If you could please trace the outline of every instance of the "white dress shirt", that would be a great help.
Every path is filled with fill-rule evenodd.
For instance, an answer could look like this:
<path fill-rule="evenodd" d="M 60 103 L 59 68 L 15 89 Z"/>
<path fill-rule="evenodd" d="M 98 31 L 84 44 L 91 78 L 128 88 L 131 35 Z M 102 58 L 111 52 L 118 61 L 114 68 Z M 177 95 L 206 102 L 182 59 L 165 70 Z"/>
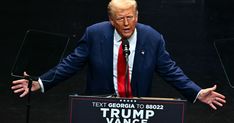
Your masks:
<path fill-rule="evenodd" d="M 118 54 L 119 48 L 121 44 L 121 37 L 118 33 L 116 29 L 114 32 L 114 36 L 113 41 L 114 39 L 113 48 L 113 79 L 115 92 L 117 95 L 118 97 L 118 92 L 117 75 L 117 68 Z M 134 59 L 135 53 L 135 51 L 137 39 L 137 31 L 135 28 L 133 35 L 128 39 L 127 39 L 129 42 L 129 48 L 130 52 L 129 59 L 129 67 L 130 83 L 131 81 L 133 66 Z"/>

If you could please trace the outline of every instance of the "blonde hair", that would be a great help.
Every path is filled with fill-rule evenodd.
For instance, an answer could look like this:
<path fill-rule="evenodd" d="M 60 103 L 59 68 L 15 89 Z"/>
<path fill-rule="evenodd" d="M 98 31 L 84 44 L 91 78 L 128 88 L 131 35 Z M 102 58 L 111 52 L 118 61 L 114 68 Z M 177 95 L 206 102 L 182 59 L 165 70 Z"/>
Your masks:
<path fill-rule="evenodd" d="M 132 6 L 134 7 L 136 11 L 136 16 L 138 13 L 137 6 L 137 2 L 134 0 L 111 0 L 108 5 L 107 9 L 108 13 L 109 16 L 113 16 L 114 14 L 114 9 L 118 8 L 119 9 L 125 9 L 129 7 L 133 7 Z"/>

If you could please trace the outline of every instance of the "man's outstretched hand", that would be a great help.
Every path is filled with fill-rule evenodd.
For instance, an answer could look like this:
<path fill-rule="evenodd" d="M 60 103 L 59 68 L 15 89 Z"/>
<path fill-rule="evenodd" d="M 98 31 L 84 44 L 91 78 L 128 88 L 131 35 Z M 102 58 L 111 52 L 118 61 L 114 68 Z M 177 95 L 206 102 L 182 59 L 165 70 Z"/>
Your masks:
<path fill-rule="evenodd" d="M 218 108 L 215 106 L 218 106 L 222 107 L 225 102 L 226 104 L 225 96 L 217 92 L 215 92 L 215 91 L 217 87 L 215 84 L 213 87 L 204 89 L 201 90 L 198 96 L 198 99 L 202 102 L 209 105 L 211 107 L 215 110 Z"/>
<path fill-rule="evenodd" d="M 20 93 L 20 97 L 23 97 L 29 93 L 28 82 L 28 80 L 24 79 L 19 79 L 21 80 L 16 80 L 11 83 L 13 84 L 11 88 L 14 92 L 15 93 Z M 40 85 L 38 81 L 33 81 L 32 84 L 31 91 L 36 91 L 40 89 Z M 24 76 L 29 76 L 25 73 L 27 72 L 24 72 Z"/>

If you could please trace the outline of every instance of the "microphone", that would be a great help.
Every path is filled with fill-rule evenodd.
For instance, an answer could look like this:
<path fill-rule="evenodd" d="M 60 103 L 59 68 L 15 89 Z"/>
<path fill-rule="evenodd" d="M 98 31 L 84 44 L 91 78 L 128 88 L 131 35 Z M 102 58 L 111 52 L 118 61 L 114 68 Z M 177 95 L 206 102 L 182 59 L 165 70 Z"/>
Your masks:
<path fill-rule="evenodd" d="M 123 53 L 125 57 L 127 64 L 128 62 L 128 57 L 130 54 L 129 45 L 129 41 L 126 39 L 122 41 L 122 45 Z"/>
<path fill-rule="evenodd" d="M 128 66 L 129 68 L 128 61 L 128 56 L 130 55 L 129 44 L 128 40 L 126 39 L 125 38 L 122 42 L 123 55 L 125 56 L 126 67 L 125 74 L 125 96 L 128 97 L 129 97 L 129 89 L 127 88 L 129 88 L 128 84 L 129 76 L 129 71 Z"/>

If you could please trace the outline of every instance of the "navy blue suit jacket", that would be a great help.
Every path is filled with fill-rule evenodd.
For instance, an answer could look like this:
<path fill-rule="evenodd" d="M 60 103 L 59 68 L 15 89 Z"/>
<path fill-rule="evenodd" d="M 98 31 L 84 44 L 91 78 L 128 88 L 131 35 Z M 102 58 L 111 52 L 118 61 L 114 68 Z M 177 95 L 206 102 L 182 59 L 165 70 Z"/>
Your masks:
<path fill-rule="evenodd" d="M 86 91 L 92 94 L 109 94 L 114 93 L 113 76 L 113 41 L 114 27 L 109 22 L 105 22 L 97 23 L 87 28 L 83 36 L 79 42 L 77 46 L 71 54 L 66 57 L 63 61 L 54 68 L 50 70 L 44 74 L 40 77 L 43 83 L 45 90 L 47 90 L 60 82 L 65 80 L 73 75 L 77 72 L 81 70 L 88 63 L 87 84 Z M 168 53 L 165 49 L 165 43 L 162 35 L 155 30 L 149 26 L 138 23 L 136 26 L 137 34 L 137 40 L 132 76 L 131 83 L 133 94 L 134 96 L 143 97 L 150 96 L 152 80 L 154 72 L 158 72 L 160 76 L 164 78 L 167 82 L 176 88 L 185 97 L 190 101 L 193 101 L 196 97 L 201 88 L 189 79 L 175 63 L 170 57 Z"/>

